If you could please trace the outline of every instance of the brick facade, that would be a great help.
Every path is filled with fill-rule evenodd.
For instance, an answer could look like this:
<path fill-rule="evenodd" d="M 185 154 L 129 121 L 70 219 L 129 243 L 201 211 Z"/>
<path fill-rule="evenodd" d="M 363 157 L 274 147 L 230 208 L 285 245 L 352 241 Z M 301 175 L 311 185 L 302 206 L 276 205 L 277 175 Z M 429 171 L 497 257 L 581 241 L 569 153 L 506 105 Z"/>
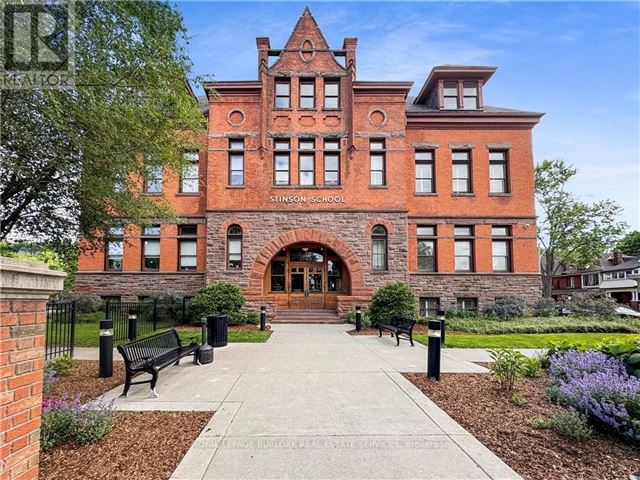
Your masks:
<path fill-rule="evenodd" d="M 64 273 L 50 271 L 45 267 L 0 257 L 0 271 L 1 283 L 0 306 L 0 478 L 4 480 L 34 480 L 38 478 L 38 468 L 40 444 L 41 407 L 43 386 L 46 312 L 47 296 L 62 289 Z"/>
<path fill-rule="evenodd" d="M 223 280 L 240 285 L 251 308 L 267 305 L 271 314 L 283 305 L 267 287 L 270 262 L 279 250 L 297 244 L 319 244 L 339 254 L 352 284 L 337 297 L 337 311 L 342 314 L 355 303 L 367 304 L 374 289 L 392 280 L 410 282 L 418 296 L 438 296 L 444 306 L 463 296 L 476 298 L 480 307 L 497 297 L 513 293 L 533 302 L 539 296 L 540 287 L 535 218 L 532 143 L 532 131 L 542 114 L 485 106 L 482 88 L 497 69 L 490 67 L 435 67 L 416 97 L 408 97 L 413 82 L 356 80 L 356 39 L 347 37 L 340 50 L 332 50 L 308 9 L 304 10 L 283 49 L 273 49 L 267 37 L 256 38 L 258 71 L 257 80 L 206 82 L 208 129 L 200 154 L 201 191 L 193 198 L 178 197 L 175 178 L 168 176 L 164 193 L 187 222 L 198 223 L 198 268 L 204 285 Z M 178 271 L 176 225 L 163 225 L 160 272 L 140 274 L 142 237 L 134 225 L 127 228 L 127 236 L 131 241 L 125 250 L 123 272 L 104 274 L 104 253 L 81 257 L 78 290 L 99 295 L 145 295 L 166 281 L 186 292 L 197 286 L 169 273 Z M 470 273 L 455 273 L 454 228 L 460 225 L 473 226 L 473 265 Z M 419 272 L 417 226 L 427 225 L 436 227 L 436 273 Z M 476 109 L 444 109 L 444 83 L 458 82 L 460 104 L 468 82 L 477 86 Z M 494 273 L 492 230 L 496 225 L 509 228 L 509 267 L 506 273 Z M 416 152 L 426 150 L 432 153 L 434 192 L 416 190 Z M 375 271 L 372 267 L 372 227 L 383 224 L 387 232 L 387 271 Z M 469 152 L 469 192 L 453 192 L 454 173 L 453 154 L 461 149 Z M 490 190 L 490 152 L 505 153 L 505 192 L 495 193 Z M 227 232 L 234 224 L 242 229 L 242 269 L 230 271 Z M 383 185 L 371 185 L 372 142 L 382 144 L 385 166 Z M 334 142 L 339 159 L 339 181 L 336 186 L 325 180 L 326 144 Z M 242 182 L 232 183 L 232 142 L 241 141 Z M 286 185 L 276 181 L 276 157 L 283 140 L 287 145 Z M 278 82 L 287 84 L 289 104 L 277 104 L 276 86 Z M 339 85 L 336 104 L 325 103 L 331 83 Z M 313 102 L 302 105 L 302 86 L 311 84 Z M 303 185 L 303 172 L 312 169 L 312 185 Z"/>

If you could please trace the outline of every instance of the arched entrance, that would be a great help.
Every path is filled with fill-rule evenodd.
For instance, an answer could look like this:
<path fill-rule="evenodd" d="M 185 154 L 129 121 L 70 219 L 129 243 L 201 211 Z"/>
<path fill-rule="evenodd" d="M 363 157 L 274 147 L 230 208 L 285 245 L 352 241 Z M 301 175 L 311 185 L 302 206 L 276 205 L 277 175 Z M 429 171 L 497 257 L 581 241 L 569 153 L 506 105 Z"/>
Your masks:
<path fill-rule="evenodd" d="M 283 231 L 264 245 L 253 263 L 247 294 L 257 301 L 274 302 L 276 310 L 291 309 L 318 309 L 339 310 L 346 304 L 371 293 L 364 286 L 363 269 L 355 252 L 343 239 L 330 232 L 308 228 Z"/>
<path fill-rule="evenodd" d="M 317 243 L 299 243 L 284 248 L 277 252 L 270 262 L 266 270 L 263 287 L 263 293 L 275 297 L 279 309 L 326 309 L 335 310 L 337 306 L 337 296 L 350 294 L 350 278 L 348 269 L 336 252 L 329 248 Z"/>

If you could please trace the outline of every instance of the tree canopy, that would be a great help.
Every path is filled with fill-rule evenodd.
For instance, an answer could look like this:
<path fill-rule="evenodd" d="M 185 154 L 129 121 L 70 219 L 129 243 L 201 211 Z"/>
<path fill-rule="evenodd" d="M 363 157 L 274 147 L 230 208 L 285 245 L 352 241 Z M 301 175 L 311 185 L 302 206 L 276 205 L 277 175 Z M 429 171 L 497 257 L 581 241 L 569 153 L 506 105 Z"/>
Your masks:
<path fill-rule="evenodd" d="M 577 174 L 577 170 L 562 160 L 545 160 L 535 168 L 536 200 L 539 208 L 538 227 L 538 238 L 541 245 L 543 258 L 542 265 L 543 289 L 545 297 L 551 297 L 552 279 L 558 268 L 560 263 L 576 266 L 586 266 L 591 264 L 613 245 L 626 228 L 626 224 L 617 218 L 623 209 L 611 200 L 603 200 L 590 204 L 579 200 L 566 190 L 567 183 Z"/>
<path fill-rule="evenodd" d="M 631 256 L 640 256 L 640 231 L 633 231 L 624 236 L 615 246 L 615 251 Z"/>
<path fill-rule="evenodd" d="M 0 239 L 17 238 L 52 241 L 83 237 L 91 242 L 99 239 L 101 233 L 125 219 L 144 224 L 154 219 L 170 219 L 175 215 L 164 198 L 141 195 L 141 183 L 148 175 L 149 167 L 160 167 L 167 171 L 179 172 L 184 164 L 182 154 L 185 148 L 193 148 L 199 135 L 204 134 L 205 120 L 187 82 L 191 65 L 186 52 L 188 39 L 181 15 L 167 3 L 148 0 L 125 1 L 113 0 L 91 0 L 75 3 L 75 87 L 61 90 L 2 90 L 0 193 L 2 218 Z"/>

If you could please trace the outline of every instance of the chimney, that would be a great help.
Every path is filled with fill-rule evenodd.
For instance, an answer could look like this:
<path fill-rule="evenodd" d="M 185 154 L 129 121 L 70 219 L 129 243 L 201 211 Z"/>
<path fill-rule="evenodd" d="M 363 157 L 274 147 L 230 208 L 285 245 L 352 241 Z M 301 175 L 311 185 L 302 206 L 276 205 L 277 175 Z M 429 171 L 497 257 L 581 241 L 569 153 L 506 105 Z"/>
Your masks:
<path fill-rule="evenodd" d="M 270 41 L 269 37 L 256 37 L 256 43 L 258 51 L 258 60 L 259 74 L 262 66 L 268 67 L 269 52 L 270 46 Z"/>
<path fill-rule="evenodd" d="M 622 252 L 614 252 L 613 255 L 613 261 L 614 265 L 618 265 L 624 262 L 624 257 Z"/>
<path fill-rule="evenodd" d="M 345 37 L 343 43 L 343 49 L 346 50 L 345 67 L 346 69 L 352 68 L 355 72 L 356 62 L 356 56 L 357 38 L 353 37 Z"/>

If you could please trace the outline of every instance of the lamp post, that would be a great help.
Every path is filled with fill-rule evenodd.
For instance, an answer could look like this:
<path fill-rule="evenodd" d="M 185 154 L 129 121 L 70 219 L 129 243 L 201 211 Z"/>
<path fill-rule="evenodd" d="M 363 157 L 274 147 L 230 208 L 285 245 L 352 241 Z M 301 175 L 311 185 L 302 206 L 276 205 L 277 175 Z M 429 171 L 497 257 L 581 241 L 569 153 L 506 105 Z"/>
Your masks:
<path fill-rule="evenodd" d="M 361 307 L 360 305 L 356 305 L 355 324 L 357 333 L 358 332 L 360 332 L 362 328 L 362 314 Z"/>
<path fill-rule="evenodd" d="M 440 320 L 430 320 L 428 323 L 428 352 L 427 375 L 428 378 L 434 378 L 439 382 L 440 376 L 441 346 L 442 326 Z"/>
<path fill-rule="evenodd" d="M 260 309 L 260 331 L 264 331 L 266 328 L 266 319 L 267 315 L 266 310 L 266 306 L 261 306 Z"/>
<path fill-rule="evenodd" d="M 108 319 L 100 320 L 99 329 L 99 377 L 104 378 L 112 377 L 113 367 L 113 320 Z"/>

